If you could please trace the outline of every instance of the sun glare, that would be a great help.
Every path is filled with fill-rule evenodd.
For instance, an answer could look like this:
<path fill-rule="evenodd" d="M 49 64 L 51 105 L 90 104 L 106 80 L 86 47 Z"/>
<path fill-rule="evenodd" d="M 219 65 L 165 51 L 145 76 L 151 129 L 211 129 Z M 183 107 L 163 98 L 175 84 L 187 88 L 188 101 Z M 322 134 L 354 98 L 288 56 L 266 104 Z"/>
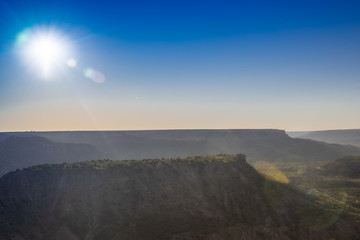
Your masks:
<path fill-rule="evenodd" d="M 104 83 L 106 79 L 104 75 L 101 71 L 94 69 L 82 64 L 79 64 L 75 56 L 74 48 L 73 44 L 75 40 L 72 41 L 57 28 L 49 26 L 36 26 L 32 28 L 25 29 L 17 35 L 16 40 L 14 44 L 16 51 L 23 60 L 25 64 L 33 74 L 34 70 L 39 73 L 39 77 L 43 79 L 50 80 L 59 79 L 59 77 L 67 77 L 71 68 L 73 72 L 81 73 L 80 74 L 96 83 Z"/>
<path fill-rule="evenodd" d="M 22 51 L 25 56 L 27 62 L 38 69 L 44 78 L 48 77 L 56 70 L 60 68 L 65 65 L 69 54 L 68 44 L 65 40 L 60 34 L 53 31 L 43 31 L 39 31 L 31 32 L 27 31 L 26 36 L 21 35 L 22 39 L 27 39 L 21 42 L 23 49 Z"/>
<path fill-rule="evenodd" d="M 42 37 L 38 39 L 34 39 L 29 45 L 28 48 L 28 52 L 33 59 L 34 63 L 40 66 L 44 75 L 44 76 L 48 76 L 54 64 L 56 64 L 63 59 L 63 55 L 64 51 L 62 44 L 55 39 L 51 37 Z"/>

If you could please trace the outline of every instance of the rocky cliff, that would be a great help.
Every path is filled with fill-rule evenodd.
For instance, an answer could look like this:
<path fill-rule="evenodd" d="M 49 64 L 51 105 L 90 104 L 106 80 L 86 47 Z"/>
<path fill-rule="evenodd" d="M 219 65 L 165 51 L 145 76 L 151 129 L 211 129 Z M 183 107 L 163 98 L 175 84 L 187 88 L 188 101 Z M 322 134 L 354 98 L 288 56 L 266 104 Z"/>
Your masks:
<path fill-rule="evenodd" d="M 129 161 L 112 161 L 108 160 L 56 165 L 42 165 L 10 173 L 0 178 L 0 239 L 74 240 L 157 239 L 187 240 L 284 239 L 360 239 L 360 229 L 346 217 L 340 217 L 335 224 L 327 223 L 327 213 L 305 196 L 286 186 L 266 179 L 260 175 L 247 163 L 243 155 L 218 155 L 216 156 L 194 157 L 184 159 Z"/>

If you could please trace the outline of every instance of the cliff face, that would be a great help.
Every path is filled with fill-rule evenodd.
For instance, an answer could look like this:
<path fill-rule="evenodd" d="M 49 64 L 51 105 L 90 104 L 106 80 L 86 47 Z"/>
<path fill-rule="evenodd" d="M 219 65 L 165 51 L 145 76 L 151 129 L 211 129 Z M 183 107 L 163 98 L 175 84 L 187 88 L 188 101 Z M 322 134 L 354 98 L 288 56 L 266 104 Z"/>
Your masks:
<path fill-rule="evenodd" d="M 338 219 L 337 223 L 331 226 L 326 224 L 326 214 L 308 199 L 295 191 L 279 184 L 266 180 L 247 164 L 243 155 L 219 155 L 221 156 L 165 160 L 123 161 L 94 161 L 81 163 L 39 166 L 7 174 L 0 179 L 0 239 L 45 239 L 64 240 L 97 239 L 101 240 L 114 239 L 182 239 L 186 240 L 205 239 L 223 240 L 244 239 L 355 239 L 360 237 L 359 228 L 346 218 Z"/>
<path fill-rule="evenodd" d="M 56 143 L 42 137 L 29 135 L 24 135 L 22 136 L 11 136 L 0 142 L 0 176 L 10 171 L 35 165 L 49 163 L 76 162 L 95 159 L 100 159 L 105 156 L 93 146 L 85 144 L 61 143 Z"/>

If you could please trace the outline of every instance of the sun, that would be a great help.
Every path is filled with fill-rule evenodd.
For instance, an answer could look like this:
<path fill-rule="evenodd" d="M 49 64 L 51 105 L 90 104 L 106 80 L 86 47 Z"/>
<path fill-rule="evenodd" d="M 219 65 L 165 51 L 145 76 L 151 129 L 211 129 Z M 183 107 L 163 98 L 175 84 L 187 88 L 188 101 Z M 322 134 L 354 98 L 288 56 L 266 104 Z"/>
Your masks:
<path fill-rule="evenodd" d="M 39 70 L 44 78 L 48 78 L 52 73 L 65 65 L 69 54 L 69 48 L 67 42 L 61 34 L 53 30 L 49 31 L 43 30 L 28 32 L 26 36 L 22 36 L 23 41 L 22 43 L 22 51 L 27 63 Z"/>
<path fill-rule="evenodd" d="M 28 49 L 28 53 L 33 60 L 35 64 L 40 66 L 45 76 L 48 76 L 54 64 L 57 64 L 59 60 L 60 61 L 62 60 L 64 49 L 61 43 L 55 39 L 51 37 L 40 37 L 39 39 L 35 39 L 29 44 Z"/>

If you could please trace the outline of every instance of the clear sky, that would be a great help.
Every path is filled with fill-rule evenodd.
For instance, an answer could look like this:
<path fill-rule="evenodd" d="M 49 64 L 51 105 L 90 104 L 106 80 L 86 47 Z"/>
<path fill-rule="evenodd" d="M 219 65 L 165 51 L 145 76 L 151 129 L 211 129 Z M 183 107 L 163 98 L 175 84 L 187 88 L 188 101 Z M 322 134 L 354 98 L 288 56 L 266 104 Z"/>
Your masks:
<path fill-rule="evenodd" d="M 22 0 L 0 0 L 0 131 L 63 130 L 93 130 L 231 128 L 273 128 L 291 130 L 310 130 L 360 128 L 360 2 L 344 0 L 260 1 L 254 0 L 240 1 L 190 1 L 186 0 L 162 1 L 126 1 Z M 24 60 L 21 33 L 52 32 L 68 45 L 66 56 L 76 62 L 76 67 L 63 66 L 56 69 L 47 77 L 41 76 L 33 59 Z"/>

